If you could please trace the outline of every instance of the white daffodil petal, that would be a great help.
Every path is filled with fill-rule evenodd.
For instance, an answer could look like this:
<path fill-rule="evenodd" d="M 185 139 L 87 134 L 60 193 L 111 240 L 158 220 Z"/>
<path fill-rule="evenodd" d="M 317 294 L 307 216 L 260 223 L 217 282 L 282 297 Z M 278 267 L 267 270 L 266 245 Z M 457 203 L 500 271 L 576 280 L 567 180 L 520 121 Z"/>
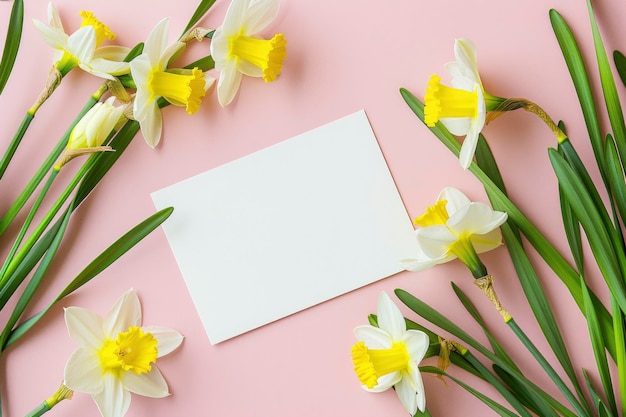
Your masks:
<path fill-rule="evenodd" d="M 162 398 L 168 396 L 169 394 L 167 383 L 156 365 L 152 365 L 152 368 L 150 372 L 143 374 L 136 374 L 132 372 L 126 373 L 124 377 L 124 385 L 130 392 L 144 396 L 154 398 Z"/>
<path fill-rule="evenodd" d="M 418 363 L 422 360 L 428 349 L 430 343 L 430 339 L 428 337 L 424 332 L 416 330 L 407 330 L 403 338 L 406 345 L 407 350 L 412 360 Z"/>
<path fill-rule="evenodd" d="M 121 296 L 107 314 L 104 319 L 104 329 L 106 335 L 114 335 L 120 332 L 127 331 L 130 326 L 140 326 L 142 317 L 141 312 L 141 306 L 138 298 L 135 292 L 131 289 Z"/>
<path fill-rule="evenodd" d="M 498 227 L 505 221 L 507 217 L 505 213 L 499 212 L 495 213 L 490 207 L 483 203 L 474 202 L 461 209 L 449 218 L 447 226 L 458 233 L 485 234 Z"/>
<path fill-rule="evenodd" d="M 425 257 L 418 259 L 404 259 L 400 261 L 402 268 L 408 271 L 417 272 L 425 270 L 439 263 L 439 259 L 434 260 L 429 258 Z"/>
<path fill-rule="evenodd" d="M 123 417 L 126 413 L 130 405 L 131 399 L 130 393 L 123 387 L 122 381 L 111 374 L 106 374 L 103 378 L 104 388 L 101 392 L 93 395 L 92 396 L 97 405 L 99 410 L 103 417 Z"/>
<path fill-rule="evenodd" d="M 423 412 L 426 406 L 426 399 L 424 386 L 422 376 L 416 363 L 415 366 L 411 367 L 409 376 L 410 380 L 415 391 L 415 395 L 418 409 Z"/>
<path fill-rule="evenodd" d="M 476 55 L 476 49 L 474 43 L 468 39 L 461 38 L 455 40 L 454 50 L 456 62 L 459 64 L 464 75 L 476 83 L 482 86 L 478 70 Z"/>
<path fill-rule="evenodd" d="M 247 9 L 249 8 L 250 0 L 233 0 L 229 6 L 226 13 L 222 26 L 224 33 L 228 36 L 238 33 L 241 27 L 245 17 Z"/>
<path fill-rule="evenodd" d="M 378 316 L 378 322 L 379 328 L 387 332 L 391 336 L 392 340 L 400 340 L 400 339 L 406 330 L 406 325 L 402 314 L 397 306 L 393 302 L 386 292 L 381 292 L 378 298 L 377 310 Z"/>
<path fill-rule="evenodd" d="M 449 245 L 457 240 L 457 236 L 450 232 L 447 226 L 443 225 L 435 225 L 424 228 L 416 229 L 415 233 L 418 244 L 426 256 L 431 259 L 435 259 L 440 258 L 446 254 L 448 250 L 448 245 Z"/>
<path fill-rule="evenodd" d="M 369 349 L 389 349 L 392 345 L 393 341 L 388 333 L 381 329 L 370 325 L 363 325 L 355 328 L 354 333 L 357 339 L 358 340 L 364 342 Z"/>
<path fill-rule="evenodd" d="M 163 50 L 160 57 L 159 62 L 159 68 L 163 70 L 166 68 L 170 61 L 174 59 L 177 55 L 186 45 L 186 44 L 182 42 L 176 41 Z"/>
<path fill-rule="evenodd" d="M 162 114 L 155 101 L 152 104 L 145 107 L 144 117 L 140 120 L 139 119 L 141 131 L 147 144 L 154 149 L 160 141 L 162 130 Z"/>
<path fill-rule="evenodd" d="M 465 136 L 470 128 L 471 124 L 471 119 L 468 117 L 461 117 L 457 118 L 443 118 L 439 119 L 439 123 L 440 121 L 452 135 L 461 136 Z"/>
<path fill-rule="evenodd" d="M 58 13 L 53 3 L 49 2 L 47 11 L 48 13 L 48 21 L 50 26 L 59 30 L 65 33 L 62 22 Z"/>
<path fill-rule="evenodd" d="M 90 63 L 92 68 L 96 71 L 116 76 L 126 74 L 130 72 L 130 64 L 126 62 L 114 61 L 109 60 L 100 58 L 93 58 Z"/>
<path fill-rule="evenodd" d="M 78 344 L 85 347 L 98 348 L 104 339 L 103 328 L 103 321 L 101 317 L 95 313 L 89 310 L 77 307 L 67 307 L 64 313 L 69 336 Z"/>
<path fill-rule="evenodd" d="M 169 18 L 164 18 L 152 29 L 145 43 L 143 52 L 148 58 L 151 65 L 154 66 L 158 65 L 161 56 L 161 52 L 168 47 L 169 22 Z"/>
<path fill-rule="evenodd" d="M 114 61 L 122 61 L 126 58 L 130 51 L 130 48 L 119 46 L 112 45 L 110 46 L 102 46 L 96 49 L 94 53 L 94 58 L 100 58 L 109 60 Z"/>
<path fill-rule="evenodd" d="M 82 63 L 89 63 L 93 58 L 96 46 L 96 34 L 94 28 L 91 26 L 84 26 L 72 34 L 68 38 L 68 47 L 70 52 Z"/>
<path fill-rule="evenodd" d="M 361 386 L 367 391 L 376 393 L 385 391 L 397 384 L 402 378 L 402 372 L 394 372 L 389 374 L 384 375 L 378 378 L 377 383 L 374 387 L 370 389 L 363 385 Z"/>
<path fill-rule="evenodd" d="M 280 6 L 280 0 L 252 0 L 242 22 L 242 26 L 245 28 L 246 34 L 256 34 L 264 29 L 275 19 L 278 14 Z"/>
<path fill-rule="evenodd" d="M 101 392 L 103 388 L 102 374 L 99 359 L 95 350 L 90 348 L 78 348 L 70 357 L 64 369 L 64 384 L 69 388 L 76 391 L 94 394 Z"/>
<path fill-rule="evenodd" d="M 40 34 L 43 40 L 50 46 L 56 49 L 64 49 L 68 47 L 68 35 L 54 28 L 49 27 L 42 22 L 36 19 L 33 19 L 33 23 Z"/>
<path fill-rule="evenodd" d="M 158 343 L 157 347 L 158 351 L 158 357 L 161 357 L 170 353 L 180 346 L 183 340 L 183 336 L 177 331 L 171 328 L 156 326 L 146 326 L 142 329 L 156 338 Z"/>
<path fill-rule="evenodd" d="M 236 64 L 237 66 L 237 70 L 243 74 L 252 77 L 263 77 L 263 70 L 259 67 L 245 60 L 237 60 Z"/>
<path fill-rule="evenodd" d="M 221 106 L 224 107 L 231 103 L 237 92 L 241 83 L 242 78 L 242 74 L 238 72 L 233 62 L 229 62 L 222 70 L 218 82 L 217 88 L 218 100 Z"/>
<path fill-rule="evenodd" d="M 412 382 L 407 377 L 403 377 L 397 384 L 393 385 L 400 401 L 406 410 L 412 417 L 416 412 L 418 407 L 416 395 Z"/>
<path fill-rule="evenodd" d="M 502 237 L 500 229 L 495 229 L 487 234 L 477 235 L 473 235 L 470 239 L 472 244 L 474 248 L 477 253 L 483 253 L 494 249 L 502 245 Z"/>
<path fill-rule="evenodd" d="M 471 202 L 468 197 L 459 190 L 453 187 L 447 187 L 438 195 L 438 200 L 446 200 L 446 209 L 449 216 L 451 216 L 462 208 L 469 205 Z"/>
<path fill-rule="evenodd" d="M 228 37 L 224 33 L 223 29 L 220 26 L 215 32 L 211 40 L 210 49 L 211 55 L 215 62 L 215 69 L 220 72 L 223 71 L 225 64 L 226 66 L 228 61 L 229 47 L 230 43 Z"/>

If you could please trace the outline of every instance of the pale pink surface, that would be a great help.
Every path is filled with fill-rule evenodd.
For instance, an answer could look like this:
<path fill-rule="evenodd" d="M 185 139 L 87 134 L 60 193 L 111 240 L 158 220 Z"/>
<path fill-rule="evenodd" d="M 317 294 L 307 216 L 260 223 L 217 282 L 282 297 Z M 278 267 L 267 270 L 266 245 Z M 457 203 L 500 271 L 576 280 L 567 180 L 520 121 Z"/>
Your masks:
<path fill-rule="evenodd" d="M 164 135 L 157 150 L 148 149 L 140 134 L 94 194 L 76 214 L 50 280 L 37 296 L 35 313 L 101 250 L 153 211 L 150 192 L 361 109 L 365 109 L 411 217 L 419 214 L 447 184 L 463 190 L 471 199 L 486 200 L 480 183 L 438 142 L 408 109 L 397 90 L 403 85 L 421 98 L 430 73 L 437 73 L 447 80 L 443 64 L 453 59 L 453 39 L 466 36 L 477 44 L 479 65 L 486 90 L 505 97 L 526 97 L 541 104 L 555 119 L 563 119 L 585 162 L 593 161 L 574 91 L 548 19 L 548 7 L 559 9 L 583 44 L 585 57 L 593 58 L 585 1 L 509 2 L 494 0 L 397 1 L 389 3 L 369 1 L 283 1 L 279 18 L 265 33 L 283 32 L 288 42 L 288 54 L 281 77 L 273 85 L 245 78 L 239 95 L 227 109 L 220 109 L 213 91 L 192 118 L 176 107 L 164 110 Z M 186 336 L 181 349 L 159 361 L 173 396 L 156 400 L 134 396 L 127 416 L 213 415 L 218 416 L 402 416 L 406 414 L 392 391 L 373 395 L 362 390 L 353 374 L 349 351 L 355 340 L 351 330 L 375 311 L 378 292 L 403 287 L 437 308 L 482 339 L 449 288 L 451 278 L 474 298 L 490 325 L 517 357 L 530 362 L 489 305 L 478 295 L 465 268 L 458 261 L 420 273 L 402 273 L 218 345 L 210 346 L 162 230 L 158 230 L 83 289 L 58 304 L 35 330 L 1 357 L 3 411 L 9 416 L 23 415 L 52 393 L 61 381 L 64 363 L 76 347 L 66 333 L 61 307 L 75 304 L 103 314 L 121 294 L 133 286 L 143 303 L 144 323 L 174 327 Z M 521 111 L 500 118 L 484 130 L 503 171 L 512 198 L 561 249 L 567 249 L 561 229 L 556 185 L 545 150 L 556 142 L 539 120 Z M 1 185 L 0 209 L 4 212 L 100 80 L 74 71 L 37 116 Z M 30 19 L 46 20 L 46 1 L 26 2 L 24 34 L 15 72 L 0 99 L 0 142 L 4 147 L 44 84 L 53 52 L 38 36 Z M 67 28 L 77 27 L 80 7 L 89 8 L 118 34 L 118 42 L 129 46 L 144 40 L 156 21 L 171 15 L 171 41 L 182 30 L 195 7 L 195 2 L 158 2 L 143 0 L 78 3 L 68 0 L 55 2 Z M 594 367 L 579 312 L 550 270 L 539 268 L 549 296 L 559 303 L 557 314 L 578 369 Z M 501 300 L 532 337 L 541 333 L 531 322 L 506 251 L 502 248 L 486 255 L 483 259 L 496 278 Z M 452 383 L 445 385 L 429 374 L 425 379 L 428 407 L 434 415 L 494 415 L 487 408 Z M 626 50 L 625 3 L 612 0 L 598 3 L 598 15 L 608 50 Z M 79 394 L 49 414 L 99 416 L 89 395 Z M 213 28 L 220 24 L 228 3 L 219 0 L 202 24 Z M 11 2 L 0 2 L 0 35 L 3 42 Z M 209 53 L 207 40 L 190 48 L 194 57 Z M 533 364 L 526 373 L 545 383 L 548 379 Z M 473 384 L 475 379 L 459 374 Z"/>

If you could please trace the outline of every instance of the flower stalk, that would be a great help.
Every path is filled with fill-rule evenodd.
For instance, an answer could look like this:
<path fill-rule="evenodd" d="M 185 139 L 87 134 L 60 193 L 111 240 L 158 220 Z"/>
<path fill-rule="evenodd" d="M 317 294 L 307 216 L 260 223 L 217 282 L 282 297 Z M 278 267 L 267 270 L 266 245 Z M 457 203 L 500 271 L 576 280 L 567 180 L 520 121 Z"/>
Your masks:
<path fill-rule="evenodd" d="M 64 400 L 71 400 L 74 392 L 63 384 L 62 384 L 58 390 L 41 404 L 36 408 L 26 415 L 26 417 L 38 417 L 44 414 L 49 411 L 55 406 L 59 403 Z"/>

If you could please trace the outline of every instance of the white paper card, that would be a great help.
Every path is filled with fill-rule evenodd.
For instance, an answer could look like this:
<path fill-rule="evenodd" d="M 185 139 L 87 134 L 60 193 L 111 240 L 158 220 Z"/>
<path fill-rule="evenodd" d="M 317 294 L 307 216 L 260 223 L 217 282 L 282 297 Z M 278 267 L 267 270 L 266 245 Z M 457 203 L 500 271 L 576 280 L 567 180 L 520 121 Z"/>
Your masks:
<path fill-rule="evenodd" d="M 401 271 L 399 259 L 416 256 L 416 243 L 412 226 L 364 111 L 363 110 L 153 193 L 152 198 L 157 209 L 174 206 L 174 214 L 162 225 L 211 343 L 218 343 Z"/>

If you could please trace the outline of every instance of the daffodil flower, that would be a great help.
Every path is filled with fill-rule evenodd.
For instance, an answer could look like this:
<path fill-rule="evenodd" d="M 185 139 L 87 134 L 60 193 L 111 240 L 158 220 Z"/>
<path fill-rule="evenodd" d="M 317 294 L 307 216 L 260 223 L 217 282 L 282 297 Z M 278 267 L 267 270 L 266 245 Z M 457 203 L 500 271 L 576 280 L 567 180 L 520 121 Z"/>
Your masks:
<path fill-rule="evenodd" d="M 65 31 L 62 22 L 53 4 L 49 2 L 48 11 L 49 26 L 34 18 L 34 24 L 46 43 L 56 49 L 54 60 L 55 67 L 63 76 L 76 66 L 98 77 L 114 80 L 114 76 L 125 74 L 129 72 L 129 64 L 123 61 L 130 49 L 118 46 L 100 46 L 105 39 L 113 40 L 115 35 L 108 27 L 96 19 L 93 13 L 85 11 L 80 12 L 83 19 L 81 27 L 69 36 Z"/>
<path fill-rule="evenodd" d="M 160 97 L 175 105 L 185 107 L 188 114 L 193 114 L 198 110 L 206 91 L 213 83 L 214 79 L 197 68 L 187 70 L 183 69 L 168 69 L 168 63 L 177 52 L 186 45 L 178 41 L 168 46 L 168 31 L 169 19 L 162 20 L 154 27 L 145 43 L 144 52 L 132 61 L 130 65 L 132 76 L 137 88 L 137 92 L 134 101 L 134 118 L 139 122 L 141 130 L 148 145 L 154 148 L 159 143 L 162 130 L 162 117 L 158 102 Z"/>
<path fill-rule="evenodd" d="M 55 169 L 59 170 L 67 162 L 77 156 L 100 151 L 113 150 L 107 146 L 101 146 L 105 141 L 114 129 L 118 128 L 120 123 L 124 121 L 124 106 L 114 106 L 113 103 L 116 97 L 111 97 L 104 102 L 98 102 L 84 115 L 72 130 L 66 148 L 55 165 Z"/>
<path fill-rule="evenodd" d="M 405 321 L 400 311 L 387 294 L 383 291 L 378 298 L 378 328 L 370 325 L 359 326 L 353 330 L 359 342 L 352 347 L 352 356 L 355 372 L 364 389 L 373 392 L 381 392 L 393 387 L 406 410 L 413 416 L 417 410 L 424 411 L 426 402 L 423 383 L 418 366 L 427 351 L 429 344 L 429 338 L 424 332 L 416 330 L 407 330 Z"/>
<path fill-rule="evenodd" d="M 91 311 L 77 307 L 65 308 L 65 319 L 70 337 L 81 346 L 70 357 L 65 367 L 64 376 L 64 384 L 72 390 L 91 394 L 103 417 L 122 417 L 127 411 L 130 405 L 132 393 L 154 398 L 161 398 L 169 395 L 167 383 L 155 364 L 157 359 L 171 352 L 181 344 L 182 336 L 177 331 L 163 327 L 141 327 L 141 307 L 138 297 L 131 289 L 120 298 L 104 318 Z"/>
<path fill-rule="evenodd" d="M 279 8 L 279 0 L 233 0 L 228 9 L 222 26 L 218 28 L 212 36 L 211 47 L 211 54 L 215 62 L 215 69 L 221 72 L 217 87 L 218 101 L 223 106 L 228 105 L 237 93 L 243 75 L 254 77 L 263 77 L 264 81 L 269 82 L 273 81 L 279 76 L 286 53 L 286 41 L 282 33 L 278 33 L 272 38 L 268 40 L 262 38 L 257 34 L 267 27 L 277 15 Z"/>
<path fill-rule="evenodd" d="M 451 76 L 452 88 L 441 83 L 441 77 L 434 75 L 430 78 L 425 96 L 425 105 L 424 109 L 425 123 L 432 128 L 439 120 L 453 135 L 465 136 L 459 156 L 460 162 L 463 168 L 468 168 L 471 164 L 478 140 L 478 136 L 485 124 L 487 111 L 494 110 L 505 100 L 488 94 L 484 91 L 478 70 L 476 56 L 476 51 L 473 42 L 467 39 L 456 39 L 454 49 L 456 62 L 447 63 L 446 67 Z"/>
<path fill-rule="evenodd" d="M 419 248 L 421 252 L 417 259 L 403 259 L 404 268 L 411 271 L 419 271 L 458 258 L 471 269 L 477 279 L 484 274 L 484 268 L 476 253 L 481 253 L 494 249 L 502 244 L 502 236 L 499 228 L 507 219 L 507 213 L 492 210 L 488 205 L 478 202 L 472 202 L 460 191 L 449 186 L 441 192 L 436 203 L 414 221 L 419 227 L 415 232 Z"/>

